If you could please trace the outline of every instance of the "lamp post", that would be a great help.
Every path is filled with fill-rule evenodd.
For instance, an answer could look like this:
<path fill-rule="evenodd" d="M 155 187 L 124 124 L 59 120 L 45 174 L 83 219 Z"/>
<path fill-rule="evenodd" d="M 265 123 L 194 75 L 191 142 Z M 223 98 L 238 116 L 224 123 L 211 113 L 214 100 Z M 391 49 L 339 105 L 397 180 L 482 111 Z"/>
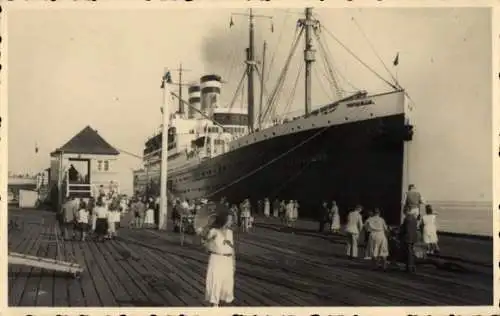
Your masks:
<path fill-rule="evenodd" d="M 163 230 L 167 230 L 167 213 L 168 215 L 167 206 L 168 205 L 167 198 L 167 175 L 168 143 L 168 136 L 169 104 L 172 100 L 171 91 L 169 86 L 172 82 L 170 72 L 165 69 L 162 79 L 161 87 L 163 90 L 162 124 L 162 136 L 161 159 L 161 166 L 160 173 L 161 171 L 160 184 L 160 212 L 158 229 Z"/>

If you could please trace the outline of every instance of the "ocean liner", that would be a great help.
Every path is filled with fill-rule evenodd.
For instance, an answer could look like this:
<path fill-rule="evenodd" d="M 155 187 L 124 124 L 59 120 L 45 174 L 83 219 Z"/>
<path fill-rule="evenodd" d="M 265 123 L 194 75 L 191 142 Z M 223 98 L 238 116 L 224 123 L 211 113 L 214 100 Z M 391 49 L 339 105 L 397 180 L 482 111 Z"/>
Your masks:
<path fill-rule="evenodd" d="M 296 37 L 290 55 L 296 49 L 301 38 L 305 37 L 304 61 L 305 65 L 305 113 L 300 116 L 278 121 L 273 101 L 280 82 L 256 115 L 254 91 L 254 72 L 262 78 L 262 72 L 255 60 L 254 45 L 254 21 L 256 16 L 249 10 L 249 46 L 246 50 L 246 58 L 247 104 L 246 108 L 234 106 L 234 102 L 224 107 L 219 99 L 223 83 L 221 76 L 212 74 L 202 76 L 199 82 L 188 87 L 189 101 L 182 101 L 182 88 L 176 97 L 180 100 L 179 110 L 170 116 L 168 130 L 168 176 L 167 188 L 175 196 L 190 199 L 206 198 L 217 200 L 224 196 L 232 203 L 238 203 L 248 197 L 254 205 L 263 198 L 286 200 L 292 199 L 300 201 L 300 217 L 314 217 L 322 202 L 336 200 L 342 213 L 359 203 L 367 208 L 379 207 L 389 224 L 398 224 L 400 220 L 402 195 L 406 185 L 406 149 L 413 136 L 413 126 L 409 123 L 407 96 L 399 84 L 391 84 L 391 91 L 376 94 L 360 91 L 349 96 L 338 95 L 331 103 L 312 110 L 311 105 L 311 67 L 316 58 L 312 39 L 316 37 L 319 48 L 324 48 L 319 38 L 322 25 L 314 17 L 311 8 L 305 8 L 305 17 L 298 20 Z M 162 135 L 160 133 L 146 141 L 143 155 L 149 190 L 158 192 L 160 171 Z M 280 79 L 285 76 L 290 57 L 281 74 Z"/>

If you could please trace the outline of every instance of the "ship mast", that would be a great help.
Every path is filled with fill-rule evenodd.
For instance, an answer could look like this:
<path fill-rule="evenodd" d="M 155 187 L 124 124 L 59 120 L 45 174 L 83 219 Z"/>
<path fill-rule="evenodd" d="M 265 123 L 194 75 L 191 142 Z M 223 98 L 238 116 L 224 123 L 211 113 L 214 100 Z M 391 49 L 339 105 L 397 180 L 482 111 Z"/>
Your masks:
<path fill-rule="evenodd" d="M 313 27 L 319 22 L 312 18 L 312 8 L 305 8 L 305 19 L 301 19 L 300 22 L 305 29 L 305 48 L 304 52 L 305 70 L 305 116 L 308 117 L 311 111 L 312 97 L 311 69 L 312 64 L 315 60 L 315 51 L 313 48 L 312 41 Z"/>
<path fill-rule="evenodd" d="M 272 21 L 272 16 L 261 15 L 257 15 L 253 14 L 253 10 L 251 8 L 248 14 L 234 13 L 231 15 L 230 28 L 234 23 L 231 16 L 249 16 L 249 45 L 246 49 L 246 62 L 247 66 L 246 70 L 247 80 L 247 97 L 248 119 L 248 127 L 250 132 L 253 131 L 255 123 L 255 114 L 254 81 L 254 71 L 256 71 L 257 64 L 255 60 L 255 49 L 254 38 L 255 18 L 265 18 L 271 20 L 271 31 L 273 30 Z"/>
<path fill-rule="evenodd" d="M 255 65 L 254 60 L 254 17 L 252 9 L 250 7 L 249 18 L 249 46 L 247 50 L 247 86 L 248 90 L 247 94 L 248 118 L 248 127 L 250 132 L 253 131 L 254 125 L 254 81 L 253 74 Z"/>
<path fill-rule="evenodd" d="M 178 69 L 174 69 L 171 71 L 175 71 L 179 72 L 178 92 L 178 96 L 179 101 L 178 106 L 178 113 L 182 116 L 184 116 L 185 112 L 184 109 L 184 105 L 182 99 L 182 89 L 183 85 L 182 80 L 183 72 L 188 71 L 190 71 L 190 69 L 186 69 L 182 67 L 182 63 L 181 62 Z"/>

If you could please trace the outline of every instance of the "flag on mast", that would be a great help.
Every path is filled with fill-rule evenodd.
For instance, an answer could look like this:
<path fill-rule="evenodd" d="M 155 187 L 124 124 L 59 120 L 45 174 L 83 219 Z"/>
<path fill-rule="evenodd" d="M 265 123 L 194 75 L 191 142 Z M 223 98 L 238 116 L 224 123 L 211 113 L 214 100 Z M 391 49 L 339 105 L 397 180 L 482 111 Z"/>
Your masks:
<path fill-rule="evenodd" d="M 393 62 L 393 65 L 396 66 L 399 64 L 399 52 L 398 52 Z"/>
<path fill-rule="evenodd" d="M 170 71 L 166 71 L 162 78 L 161 88 L 163 89 L 165 87 L 165 83 L 172 83 L 172 81 Z"/>

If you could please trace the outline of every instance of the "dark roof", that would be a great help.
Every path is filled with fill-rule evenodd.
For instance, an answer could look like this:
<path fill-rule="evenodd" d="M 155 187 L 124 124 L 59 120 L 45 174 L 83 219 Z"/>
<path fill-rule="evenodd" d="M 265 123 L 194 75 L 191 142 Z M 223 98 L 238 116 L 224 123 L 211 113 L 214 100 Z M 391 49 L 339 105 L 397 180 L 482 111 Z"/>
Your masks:
<path fill-rule="evenodd" d="M 121 153 L 113 147 L 100 136 L 97 131 L 93 129 L 89 126 L 87 126 L 81 131 L 61 147 L 50 154 L 54 155 L 62 151 L 65 153 L 80 154 L 114 155 L 118 155 Z"/>

